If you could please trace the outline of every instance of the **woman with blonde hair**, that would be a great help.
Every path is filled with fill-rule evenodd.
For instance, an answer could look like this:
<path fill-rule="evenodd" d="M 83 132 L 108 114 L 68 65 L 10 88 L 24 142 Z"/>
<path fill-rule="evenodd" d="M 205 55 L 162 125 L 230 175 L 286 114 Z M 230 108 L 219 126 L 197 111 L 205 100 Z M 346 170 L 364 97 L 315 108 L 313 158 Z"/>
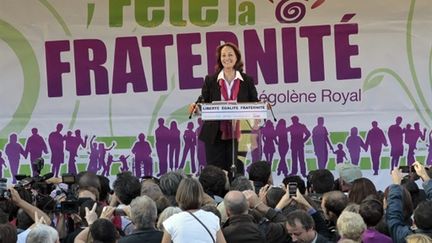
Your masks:
<path fill-rule="evenodd" d="M 366 225 L 362 217 L 357 213 L 346 211 L 344 211 L 339 217 L 337 221 L 337 228 L 338 232 L 342 239 L 349 239 L 359 243 L 362 242 L 361 237 L 363 233 L 366 229 Z"/>
<path fill-rule="evenodd" d="M 201 207 L 203 205 L 204 193 L 203 189 L 198 180 L 191 178 L 184 178 L 180 183 L 176 195 L 176 200 L 179 206 L 184 211 L 173 215 L 163 222 L 164 232 L 162 243 L 170 243 L 171 241 L 174 243 L 193 242 L 224 243 L 226 242 L 219 225 L 219 218 L 215 215 L 213 213 L 202 210 Z"/>
<path fill-rule="evenodd" d="M 414 234 L 412 234 L 408 236 L 405 238 L 407 243 L 430 243 L 432 242 L 432 238 L 424 234 L 418 233 Z"/>

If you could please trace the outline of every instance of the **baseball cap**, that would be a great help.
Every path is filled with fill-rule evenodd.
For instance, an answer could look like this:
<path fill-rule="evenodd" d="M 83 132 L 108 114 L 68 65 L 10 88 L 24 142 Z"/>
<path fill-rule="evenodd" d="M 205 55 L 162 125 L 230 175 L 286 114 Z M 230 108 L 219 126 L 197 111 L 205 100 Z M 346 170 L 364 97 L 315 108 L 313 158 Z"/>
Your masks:
<path fill-rule="evenodd" d="M 336 165 L 339 172 L 339 177 L 345 181 L 349 183 L 351 183 L 355 180 L 362 177 L 362 173 L 360 168 L 350 163 L 344 163 Z"/>

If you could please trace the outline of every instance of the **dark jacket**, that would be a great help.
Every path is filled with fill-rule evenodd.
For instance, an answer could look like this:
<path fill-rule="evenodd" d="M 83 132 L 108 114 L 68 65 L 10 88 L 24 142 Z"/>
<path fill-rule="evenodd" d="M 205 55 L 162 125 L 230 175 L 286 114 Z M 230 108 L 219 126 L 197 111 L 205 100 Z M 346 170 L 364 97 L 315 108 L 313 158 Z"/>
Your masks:
<path fill-rule="evenodd" d="M 416 233 L 411 230 L 410 225 L 408 225 L 404 222 L 403 211 L 403 198 L 402 189 L 400 185 L 393 184 L 389 188 L 389 193 L 387 198 L 388 204 L 386 212 L 386 218 L 387 222 L 393 242 L 398 243 L 402 243 L 406 242 L 405 237 L 411 234 Z M 423 183 L 423 187 L 425 191 L 427 199 L 430 200 L 432 199 L 432 180 L 430 180 L 425 183 Z"/>
<path fill-rule="evenodd" d="M 143 229 L 141 230 L 136 230 L 131 233 L 131 234 L 124 237 L 119 240 L 119 243 L 133 243 L 137 242 L 156 243 L 160 243 L 162 240 L 163 234 L 164 233 L 155 229 Z"/>
<path fill-rule="evenodd" d="M 221 96 L 220 87 L 217 78 L 219 73 L 212 75 L 206 76 L 204 84 L 202 88 L 202 97 L 204 103 L 210 103 L 214 101 L 221 101 Z M 253 79 L 249 76 L 243 73 L 240 73 L 243 79 L 240 83 L 239 94 L 238 92 L 237 101 L 240 102 L 254 102 L 258 101 L 257 94 Z M 202 129 L 199 135 L 199 139 L 206 143 L 212 144 L 216 141 L 218 132 L 220 128 L 219 121 L 204 121 Z"/>
<path fill-rule="evenodd" d="M 241 242 L 250 243 L 261 243 L 265 242 L 265 237 L 258 227 L 251 215 L 246 214 L 242 215 L 231 216 L 223 226 L 222 231 L 227 242 L 228 243 L 243 243 Z"/>

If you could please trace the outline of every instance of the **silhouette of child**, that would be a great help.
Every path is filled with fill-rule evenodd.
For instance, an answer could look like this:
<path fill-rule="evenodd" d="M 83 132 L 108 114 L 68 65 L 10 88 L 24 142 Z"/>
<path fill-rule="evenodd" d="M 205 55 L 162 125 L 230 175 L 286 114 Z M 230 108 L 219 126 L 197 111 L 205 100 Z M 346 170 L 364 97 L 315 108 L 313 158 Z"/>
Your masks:
<path fill-rule="evenodd" d="M 127 159 L 131 156 L 129 155 L 125 157 L 124 155 L 121 155 L 119 158 L 119 160 L 122 164 L 121 168 L 120 166 L 120 171 L 122 172 L 129 171 L 128 163 Z"/>
<path fill-rule="evenodd" d="M 344 161 L 344 159 L 347 160 L 346 153 L 345 153 L 343 148 L 343 144 L 339 143 L 337 146 L 337 150 L 335 152 L 333 149 L 333 152 L 336 156 L 336 162 L 337 164 L 345 162 Z"/>

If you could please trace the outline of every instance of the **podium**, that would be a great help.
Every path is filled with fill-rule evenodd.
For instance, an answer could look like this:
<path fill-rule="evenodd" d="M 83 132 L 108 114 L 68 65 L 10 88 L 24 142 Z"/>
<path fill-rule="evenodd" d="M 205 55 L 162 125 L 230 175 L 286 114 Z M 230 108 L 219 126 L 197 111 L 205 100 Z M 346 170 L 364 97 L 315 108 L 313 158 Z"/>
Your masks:
<path fill-rule="evenodd" d="M 201 120 L 235 120 L 258 119 L 267 119 L 267 103 L 263 102 L 246 102 L 242 103 L 232 102 L 215 102 L 211 103 L 201 103 Z"/>
<path fill-rule="evenodd" d="M 267 111 L 268 111 L 266 102 L 244 102 L 240 103 L 231 101 L 219 101 L 211 103 L 201 103 L 200 106 L 201 119 L 204 121 L 213 121 L 230 120 L 231 122 L 232 134 L 235 134 L 236 122 L 238 120 L 263 120 L 268 118 Z M 234 178 L 236 170 L 236 166 L 235 163 L 237 159 L 235 155 L 235 144 L 234 140 L 236 139 L 233 135 L 232 142 L 232 159 L 231 172 Z"/>

